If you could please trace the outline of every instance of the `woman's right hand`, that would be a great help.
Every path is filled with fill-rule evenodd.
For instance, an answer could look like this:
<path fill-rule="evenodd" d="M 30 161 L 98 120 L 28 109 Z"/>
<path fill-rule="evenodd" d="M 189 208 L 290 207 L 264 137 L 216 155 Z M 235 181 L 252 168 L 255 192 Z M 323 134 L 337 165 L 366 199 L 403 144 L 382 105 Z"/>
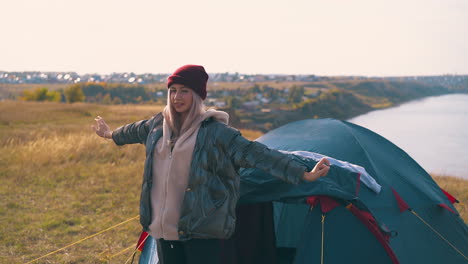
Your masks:
<path fill-rule="evenodd" d="M 102 117 L 98 116 L 95 118 L 96 124 L 91 126 L 92 128 L 98 136 L 105 138 L 112 138 L 112 132 L 110 128 L 106 123 Z"/>

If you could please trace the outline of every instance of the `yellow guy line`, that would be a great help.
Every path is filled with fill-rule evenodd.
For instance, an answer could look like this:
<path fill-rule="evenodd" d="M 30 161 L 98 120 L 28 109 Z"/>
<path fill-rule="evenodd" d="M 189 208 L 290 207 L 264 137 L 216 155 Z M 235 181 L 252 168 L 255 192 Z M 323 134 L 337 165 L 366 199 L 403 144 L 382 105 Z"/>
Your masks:
<path fill-rule="evenodd" d="M 434 232 L 448 244 L 462 256 L 466 259 L 468 260 L 468 258 L 458 249 L 452 244 L 443 236 L 438 232 L 428 223 L 421 217 L 415 212 L 411 210 L 409 210 L 425 224 Z"/>
<path fill-rule="evenodd" d="M 135 247 L 133 246 L 135 245 L 133 245 L 129 247 L 125 249 L 124 249 L 119 252 L 115 254 L 110 256 L 109 259 L 111 259 L 122 254 L 127 251 Z"/>
<path fill-rule="evenodd" d="M 143 245 L 149 236 L 149 233 L 142 242 L 138 245 L 137 246 L 132 253 L 132 255 L 126 260 L 125 264 L 127 264 L 130 260 L 131 259 L 133 258 L 137 250 L 137 249 L 141 247 L 141 245 Z M 133 264 L 133 259 L 132 262 Z"/>
<path fill-rule="evenodd" d="M 65 249 L 72 246 L 82 242 L 88 239 L 96 236 L 112 229 L 119 226 L 136 219 L 139 218 L 139 215 L 124 221 L 106 229 L 94 234 L 84 238 L 80 240 L 61 248 L 49 253 L 45 255 L 30 261 L 25 264 L 29 264 L 46 257 L 56 253 Z"/>

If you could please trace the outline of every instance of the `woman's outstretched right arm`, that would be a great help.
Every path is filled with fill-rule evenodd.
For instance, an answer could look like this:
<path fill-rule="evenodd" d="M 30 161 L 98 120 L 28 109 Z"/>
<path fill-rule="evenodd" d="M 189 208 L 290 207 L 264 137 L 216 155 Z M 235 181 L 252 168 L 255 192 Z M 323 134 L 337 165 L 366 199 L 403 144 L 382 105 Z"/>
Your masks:
<path fill-rule="evenodd" d="M 95 132 L 98 136 L 109 139 L 112 138 L 112 131 L 103 118 L 99 116 L 95 117 L 96 125 L 92 125 L 91 127 Z"/>
<path fill-rule="evenodd" d="M 112 131 L 102 118 L 98 116 L 95 120 L 96 120 L 98 126 L 92 126 L 97 135 L 106 138 L 112 138 L 114 142 L 118 145 L 131 144 L 138 143 L 145 144 L 148 135 L 152 126 L 155 121 L 162 121 L 162 116 L 163 115 L 159 114 L 148 120 L 143 120 L 133 123 L 122 126 Z"/>

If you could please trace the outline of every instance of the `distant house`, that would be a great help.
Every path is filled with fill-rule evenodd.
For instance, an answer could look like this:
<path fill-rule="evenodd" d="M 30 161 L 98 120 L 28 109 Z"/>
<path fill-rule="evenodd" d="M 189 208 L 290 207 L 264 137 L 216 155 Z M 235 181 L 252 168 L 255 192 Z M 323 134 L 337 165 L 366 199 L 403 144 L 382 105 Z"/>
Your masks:
<path fill-rule="evenodd" d="M 257 82 L 266 81 L 266 77 L 262 75 L 256 75 L 255 77 L 254 75 L 254 80 Z"/>
<path fill-rule="evenodd" d="M 247 110 L 253 110 L 257 108 L 258 106 L 259 108 L 260 102 L 258 101 L 247 101 L 242 104 L 242 107 Z"/>
<path fill-rule="evenodd" d="M 287 103 L 287 99 L 283 98 L 278 98 L 277 101 L 282 104 Z"/>
<path fill-rule="evenodd" d="M 207 98 L 207 103 L 205 103 L 209 106 L 215 106 L 217 108 L 223 108 L 227 106 L 226 102 L 215 98 L 209 98 L 208 100 Z"/>

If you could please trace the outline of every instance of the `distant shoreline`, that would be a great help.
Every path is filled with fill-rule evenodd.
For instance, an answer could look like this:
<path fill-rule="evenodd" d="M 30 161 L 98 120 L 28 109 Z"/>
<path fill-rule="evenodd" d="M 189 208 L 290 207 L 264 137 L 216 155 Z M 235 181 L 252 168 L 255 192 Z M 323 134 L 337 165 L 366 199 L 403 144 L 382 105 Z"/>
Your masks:
<path fill-rule="evenodd" d="M 428 96 L 419 98 L 415 98 L 415 99 L 403 102 L 384 108 L 379 109 L 375 109 L 365 113 L 354 116 L 347 119 L 344 121 L 348 121 L 354 118 L 364 115 L 369 114 L 373 112 L 382 111 L 394 108 L 396 108 L 405 104 L 421 101 L 426 100 L 429 98 L 435 97 L 439 97 L 451 95 L 468 95 L 468 92 L 465 93 L 459 92 L 455 93 L 451 93 L 435 95 Z"/>
<path fill-rule="evenodd" d="M 464 134 L 468 111 L 468 94 L 449 94 L 438 96 L 432 96 L 424 98 L 424 102 L 417 100 L 410 101 L 401 105 L 401 109 L 386 108 L 381 111 L 374 111 L 352 118 L 347 121 L 367 128 L 386 138 L 401 148 L 431 173 L 438 175 L 450 175 L 467 179 L 468 159 L 468 153 L 466 149 L 468 145 L 468 140 Z"/>

